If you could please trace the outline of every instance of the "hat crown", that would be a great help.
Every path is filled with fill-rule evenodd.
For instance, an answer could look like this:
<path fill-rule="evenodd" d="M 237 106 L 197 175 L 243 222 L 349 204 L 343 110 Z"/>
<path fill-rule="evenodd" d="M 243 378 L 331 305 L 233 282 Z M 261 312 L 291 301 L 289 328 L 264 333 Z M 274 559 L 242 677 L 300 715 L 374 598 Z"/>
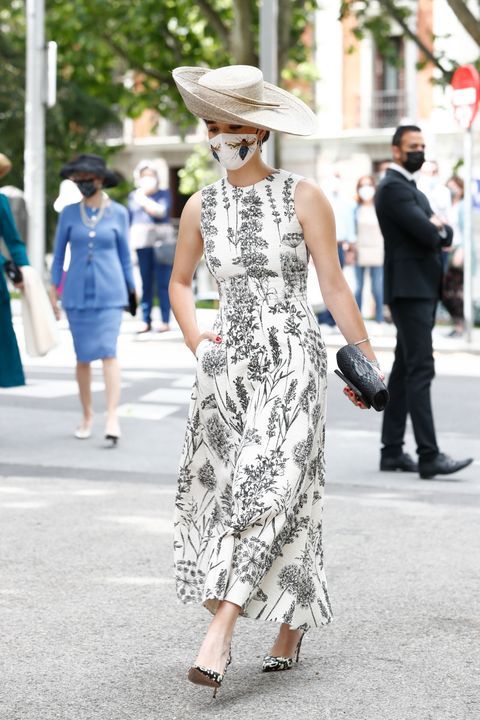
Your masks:
<path fill-rule="evenodd" d="M 103 179 L 103 183 L 104 187 L 113 187 L 118 184 L 119 180 L 115 172 L 108 169 L 104 158 L 98 155 L 89 153 L 81 153 L 63 166 L 60 171 L 60 177 L 64 178 L 69 178 L 75 173 L 90 173 L 98 177 Z"/>
<path fill-rule="evenodd" d="M 72 162 L 75 163 L 88 163 L 92 165 L 98 165 L 99 167 L 106 168 L 106 163 L 104 159 L 100 156 L 95 154 L 89 153 L 81 153 L 76 156 Z"/>
<path fill-rule="evenodd" d="M 247 65 L 234 65 L 211 70 L 207 72 L 199 78 L 198 83 L 208 89 L 226 92 L 231 92 L 253 100 L 263 101 L 264 93 L 264 86 L 263 75 L 260 69 Z"/>

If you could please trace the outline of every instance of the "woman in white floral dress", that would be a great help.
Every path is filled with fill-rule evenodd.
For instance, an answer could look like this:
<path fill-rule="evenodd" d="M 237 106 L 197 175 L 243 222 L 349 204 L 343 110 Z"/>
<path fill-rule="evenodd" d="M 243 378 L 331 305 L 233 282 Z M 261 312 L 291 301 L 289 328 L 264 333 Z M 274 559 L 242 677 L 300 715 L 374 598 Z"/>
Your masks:
<path fill-rule="evenodd" d="M 227 170 L 227 176 L 190 197 L 182 215 L 170 291 L 172 307 L 188 346 L 197 357 L 197 370 L 181 461 L 175 520 L 175 564 L 178 597 L 185 602 L 199 602 L 215 614 L 188 679 L 218 688 L 226 670 L 235 622 L 239 615 L 280 623 L 279 633 L 264 662 L 263 670 L 287 669 L 306 628 L 329 623 L 332 615 L 323 565 L 322 534 L 326 376 L 326 352 L 316 320 L 305 297 L 309 254 L 313 256 L 323 296 L 346 340 L 353 343 L 367 337 L 357 305 L 339 267 L 333 213 L 321 190 L 311 182 L 283 170 L 274 170 L 262 161 L 261 149 L 271 130 L 310 135 L 316 119 L 303 102 L 264 81 L 258 68 L 235 66 L 211 71 L 199 68 L 177 68 L 173 76 L 189 110 L 206 120 L 212 154 Z M 219 285 L 220 307 L 212 332 L 199 333 L 191 285 L 193 274 L 203 252 L 207 266 Z M 368 359 L 377 362 L 367 339 L 361 346 Z M 360 408 L 361 401 L 345 388 L 344 393 Z"/>

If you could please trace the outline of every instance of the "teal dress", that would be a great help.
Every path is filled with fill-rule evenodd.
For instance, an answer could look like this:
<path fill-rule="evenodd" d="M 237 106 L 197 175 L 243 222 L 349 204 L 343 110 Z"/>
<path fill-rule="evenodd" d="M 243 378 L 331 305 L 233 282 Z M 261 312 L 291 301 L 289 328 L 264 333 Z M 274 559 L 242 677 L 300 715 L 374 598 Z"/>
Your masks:
<path fill-rule="evenodd" d="M 11 387 L 25 385 L 25 380 L 18 345 L 13 327 L 10 300 L 3 266 L 7 259 L 4 255 L 0 253 L 0 387 Z M 7 197 L 0 192 L 0 236 L 3 240 L 13 261 L 20 266 L 29 264 L 25 246 L 19 236 Z"/>

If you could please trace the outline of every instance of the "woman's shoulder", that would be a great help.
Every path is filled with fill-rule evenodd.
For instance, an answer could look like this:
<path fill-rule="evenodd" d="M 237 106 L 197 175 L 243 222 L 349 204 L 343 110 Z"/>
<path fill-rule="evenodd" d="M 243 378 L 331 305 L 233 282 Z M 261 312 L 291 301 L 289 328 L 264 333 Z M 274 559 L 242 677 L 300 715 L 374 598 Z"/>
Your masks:
<path fill-rule="evenodd" d="M 120 217 L 124 216 L 128 216 L 128 212 L 126 207 L 122 204 L 114 200 L 110 200 L 110 205 L 111 213 L 114 215 L 120 216 Z"/>
<path fill-rule="evenodd" d="M 78 211 L 80 207 L 81 203 L 81 201 L 75 201 L 77 202 L 70 203 L 64 206 L 64 207 L 61 212 L 66 212 L 64 211 L 71 212 Z"/>
<path fill-rule="evenodd" d="M 295 188 L 295 208 L 297 216 L 301 224 L 309 217 L 318 217 L 331 216 L 333 211 L 330 202 L 325 194 L 318 184 L 312 178 L 301 177 Z"/>
<path fill-rule="evenodd" d="M 62 220 L 68 219 L 69 220 L 80 217 L 79 208 L 80 210 L 80 202 L 76 202 L 64 206 L 62 210 L 60 211 L 59 216 Z"/>
<path fill-rule="evenodd" d="M 200 224 L 202 201 L 202 194 L 203 190 L 200 190 L 191 195 L 185 204 L 181 214 L 181 219 L 183 223 L 188 222 L 194 223 L 196 225 Z"/>
<path fill-rule="evenodd" d="M 328 204 L 329 204 L 327 197 L 319 184 L 314 179 L 303 176 L 291 174 L 294 179 L 296 179 L 296 198 L 303 198 L 307 200 L 319 200 Z"/>

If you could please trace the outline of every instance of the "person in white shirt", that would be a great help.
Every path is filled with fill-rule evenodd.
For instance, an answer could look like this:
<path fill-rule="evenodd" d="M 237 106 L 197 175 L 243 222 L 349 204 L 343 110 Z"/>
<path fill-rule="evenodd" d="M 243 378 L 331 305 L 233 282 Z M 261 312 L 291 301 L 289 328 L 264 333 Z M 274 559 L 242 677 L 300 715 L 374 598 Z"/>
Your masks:
<path fill-rule="evenodd" d="M 353 217 L 353 202 L 342 192 L 342 179 L 338 171 L 335 171 L 325 182 L 322 186 L 326 196 L 330 203 L 334 214 L 335 220 L 338 255 L 341 267 L 343 268 L 345 264 L 345 250 L 355 241 L 355 235 Z M 320 324 L 325 324 L 332 328 L 336 325 L 334 318 L 327 308 L 317 315 L 317 319 Z"/>
<path fill-rule="evenodd" d="M 424 162 L 420 171 L 417 182 L 417 186 L 427 197 L 434 214 L 443 222 L 448 223 L 450 218 L 451 208 L 451 197 L 449 189 L 440 179 L 438 165 L 436 161 L 428 160 Z"/>
<path fill-rule="evenodd" d="M 360 311 L 362 307 L 362 300 L 365 272 L 369 272 L 372 291 L 375 301 L 375 319 L 378 324 L 383 323 L 383 280 L 384 242 L 377 218 L 374 205 L 375 189 L 375 182 L 373 176 L 366 175 L 359 178 L 357 185 L 357 204 L 354 210 L 355 230 L 356 234 L 355 245 L 356 262 L 355 266 L 356 286 L 355 295 Z"/>

